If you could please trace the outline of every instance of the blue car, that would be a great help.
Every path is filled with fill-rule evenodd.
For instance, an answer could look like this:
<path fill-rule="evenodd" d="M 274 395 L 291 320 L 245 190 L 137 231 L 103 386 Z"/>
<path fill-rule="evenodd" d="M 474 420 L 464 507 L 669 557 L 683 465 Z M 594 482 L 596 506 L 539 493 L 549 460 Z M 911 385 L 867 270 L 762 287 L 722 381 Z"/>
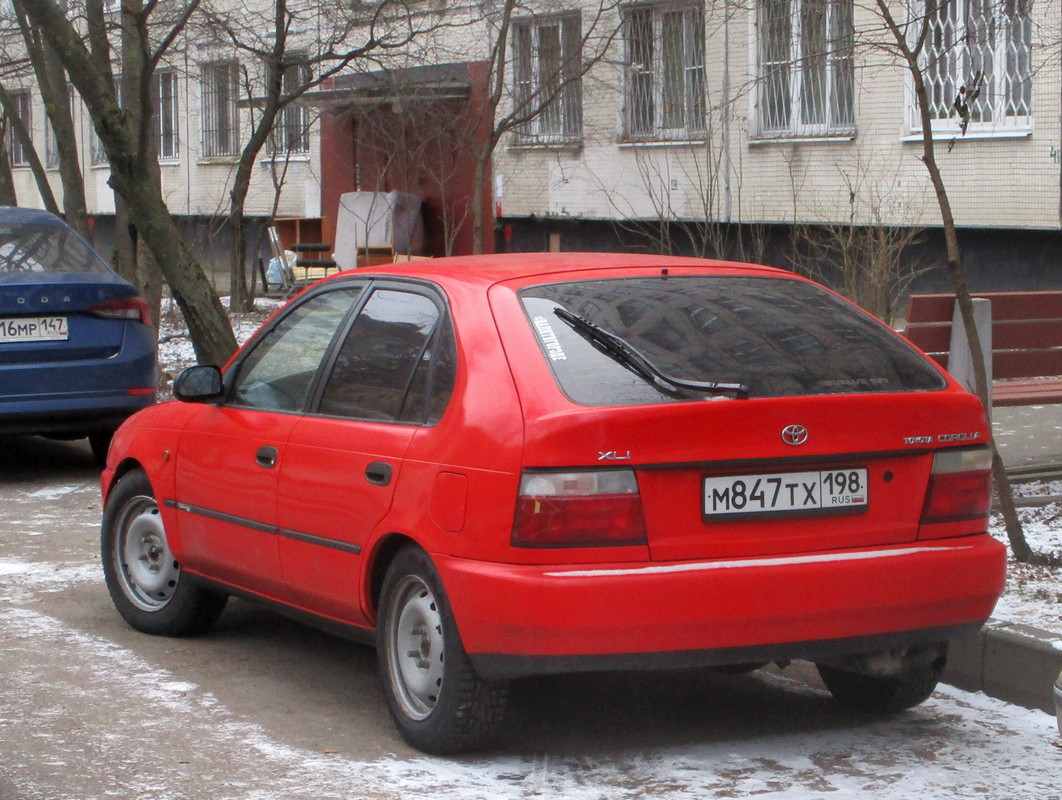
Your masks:
<path fill-rule="evenodd" d="M 126 417 L 155 402 L 158 377 L 156 334 L 148 307 L 133 285 L 119 276 L 84 239 L 56 216 L 42 210 L 0 207 L 0 433 L 38 434 L 52 438 L 73 439 L 87 436 L 97 460 L 103 460 L 113 432 Z"/>

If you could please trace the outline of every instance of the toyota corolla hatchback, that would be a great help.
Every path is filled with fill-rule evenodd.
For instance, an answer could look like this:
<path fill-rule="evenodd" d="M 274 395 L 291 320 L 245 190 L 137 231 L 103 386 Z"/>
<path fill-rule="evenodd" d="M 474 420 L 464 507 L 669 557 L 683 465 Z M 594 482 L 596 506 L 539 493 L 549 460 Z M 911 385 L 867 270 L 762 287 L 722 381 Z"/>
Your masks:
<path fill-rule="evenodd" d="M 218 617 L 229 594 L 261 600 L 291 614 L 375 643 L 387 702 L 402 737 L 423 751 L 445 753 L 485 746 L 503 715 L 509 679 L 545 673 L 675 667 L 752 668 L 773 661 L 811 659 L 838 701 L 870 711 L 898 711 L 925 700 L 939 679 L 949 639 L 976 629 L 989 615 L 1004 583 L 1004 548 L 986 533 L 991 487 L 987 420 L 978 400 L 886 326 L 822 287 L 777 268 L 671 257 L 570 253 L 453 258 L 343 273 L 311 287 L 279 312 L 224 368 L 192 367 L 176 380 L 175 401 L 138 413 L 117 432 L 103 477 L 102 557 L 109 591 L 122 617 L 140 631 L 173 636 L 202 631 Z"/>
<path fill-rule="evenodd" d="M 101 462 L 113 431 L 128 416 L 154 402 L 158 377 L 155 332 L 146 304 L 132 284 L 119 277 L 81 237 L 56 216 L 42 210 L 0 207 L 0 433 L 32 433 L 64 438 L 88 437 L 94 452 Z"/>

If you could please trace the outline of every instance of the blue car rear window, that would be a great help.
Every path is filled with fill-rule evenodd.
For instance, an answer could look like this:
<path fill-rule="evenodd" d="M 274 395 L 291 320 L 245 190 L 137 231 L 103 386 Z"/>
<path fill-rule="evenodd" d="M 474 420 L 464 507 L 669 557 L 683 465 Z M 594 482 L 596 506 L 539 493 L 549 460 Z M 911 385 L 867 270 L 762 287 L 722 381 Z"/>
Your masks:
<path fill-rule="evenodd" d="M 71 229 L 61 224 L 14 223 L 0 223 L 0 278 L 24 277 L 45 273 L 83 273 L 94 274 L 111 273 L 110 269 L 87 243 Z"/>

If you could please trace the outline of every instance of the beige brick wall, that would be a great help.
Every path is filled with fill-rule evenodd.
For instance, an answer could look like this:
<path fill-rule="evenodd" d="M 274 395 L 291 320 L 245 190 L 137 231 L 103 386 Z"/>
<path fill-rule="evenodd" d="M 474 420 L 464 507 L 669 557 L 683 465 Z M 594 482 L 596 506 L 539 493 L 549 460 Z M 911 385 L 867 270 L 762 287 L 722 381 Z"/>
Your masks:
<path fill-rule="evenodd" d="M 720 219 L 741 222 L 841 221 L 846 219 L 907 225 L 937 225 L 941 219 L 922 160 L 922 143 L 908 121 L 909 79 L 903 68 L 879 50 L 861 46 L 856 49 L 856 136 L 841 140 L 755 140 L 750 134 L 757 109 L 753 81 L 756 27 L 748 14 L 735 14 L 726 24 L 709 13 L 706 27 L 711 136 L 707 145 L 621 144 L 620 73 L 614 65 L 599 65 L 584 86 L 585 138 L 581 149 L 565 151 L 500 147 L 495 167 L 504 184 L 503 208 L 505 215 L 605 218 L 703 218 L 710 207 Z M 967 227 L 1059 228 L 1059 183 L 1062 143 L 1058 36 L 1062 23 L 1062 1 L 1042 0 L 1035 4 L 1033 103 L 1033 126 L 1013 138 L 969 133 L 949 150 L 953 135 L 936 140 L 937 155 L 958 223 Z M 873 38 L 881 20 L 867 8 L 857 9 L 856 26 L 864 40 Z M 724 58 L 724 40 L 729 44 L 729 59 Z M 721 89 L 729 79 L 729 97 Z"/>

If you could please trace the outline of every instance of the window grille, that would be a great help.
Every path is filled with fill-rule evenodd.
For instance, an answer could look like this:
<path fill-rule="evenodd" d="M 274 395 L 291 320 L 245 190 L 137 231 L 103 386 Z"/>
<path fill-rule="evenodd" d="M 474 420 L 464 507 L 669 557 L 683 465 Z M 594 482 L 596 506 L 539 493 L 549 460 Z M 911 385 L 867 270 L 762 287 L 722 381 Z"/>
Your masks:
<path fill-rule="evenodd" d="M 12 166 L 29 166 L 29 159 L 28 148 L 16 134 L 9 121 L 8 126 L 8 149 Z M 28 132 L 32 135 L 32 109 L 31 96 L 28 91 L 18 91 L 10 93 L 17 111 L 17 115 Z"/>
<path fill-rule="evenodd" d="M 522 143 L 575 142 L 581 137 L 581 19 L 578 13 L 533 20 L 522 20 L 514 23 L 515 101 L 514 113 L 519 117 L 526 115 L 532 117 L 517 128 L 517 140 Z"/>
<path fill-rule="evenodd" d="M 283 154 L 305 154 L 309 152 L 309 128 L 310 122 L 308 110 L 296 101 L 290 103 L 281 110 L 276 119 L 271 140 L 273 152 Z M 311 75 L 309 65 L 296 63 L 287 66 L 284 70 L 282 78 L 282 97 L 299 91 L 310 81 Z"/>
<path fill-rule="evenodd" d="M 1032 45 L 1031 0 L 947 0 L 927 7 L 923 21 L 928 28 L 923 65 L 934 128 L 966 133 L 969 128 L 984 131 L 1028 127 L 1032 111 L 1030 56 Z M 918 118 L 912 100 L 912 119 L 917 123 Z"/>
<path fill-rule="evenodd" d="M 206 65 L 202 68 L 201 81 L 201 96 L 202 108 L 201 121 L 202 155 L 206 157 L 231 156 L 237 154 L 239 149 L 239 130 L 237 104 L 239 81 L 239 68 L 236 62 L 221 62 Z"/>
<path fill-rule="evenodd" d="M 152 121 L 156 143 L 157 154 L 160 159 L 177 159 L 179 152 L 177 73 L 171 70 L 159 70 L 152 77 L 152 82 L 154 113 Z"/>
<path fill-rule="evenodd" d="M 698 6 L 653 5 L 624 8 L 623 31 L 626 50 L 625 132 L 628 139 L 701 139 L 706 131 L 705 30 L 703 7 Z"/>
<path fill-rule="evenodd" d="M 853 15 L 853 0 L 761 0 L 759 7 L 759 75 L 758 90 L 760 135 L 767 137 L 789 137 L 854 134 Z"/>

